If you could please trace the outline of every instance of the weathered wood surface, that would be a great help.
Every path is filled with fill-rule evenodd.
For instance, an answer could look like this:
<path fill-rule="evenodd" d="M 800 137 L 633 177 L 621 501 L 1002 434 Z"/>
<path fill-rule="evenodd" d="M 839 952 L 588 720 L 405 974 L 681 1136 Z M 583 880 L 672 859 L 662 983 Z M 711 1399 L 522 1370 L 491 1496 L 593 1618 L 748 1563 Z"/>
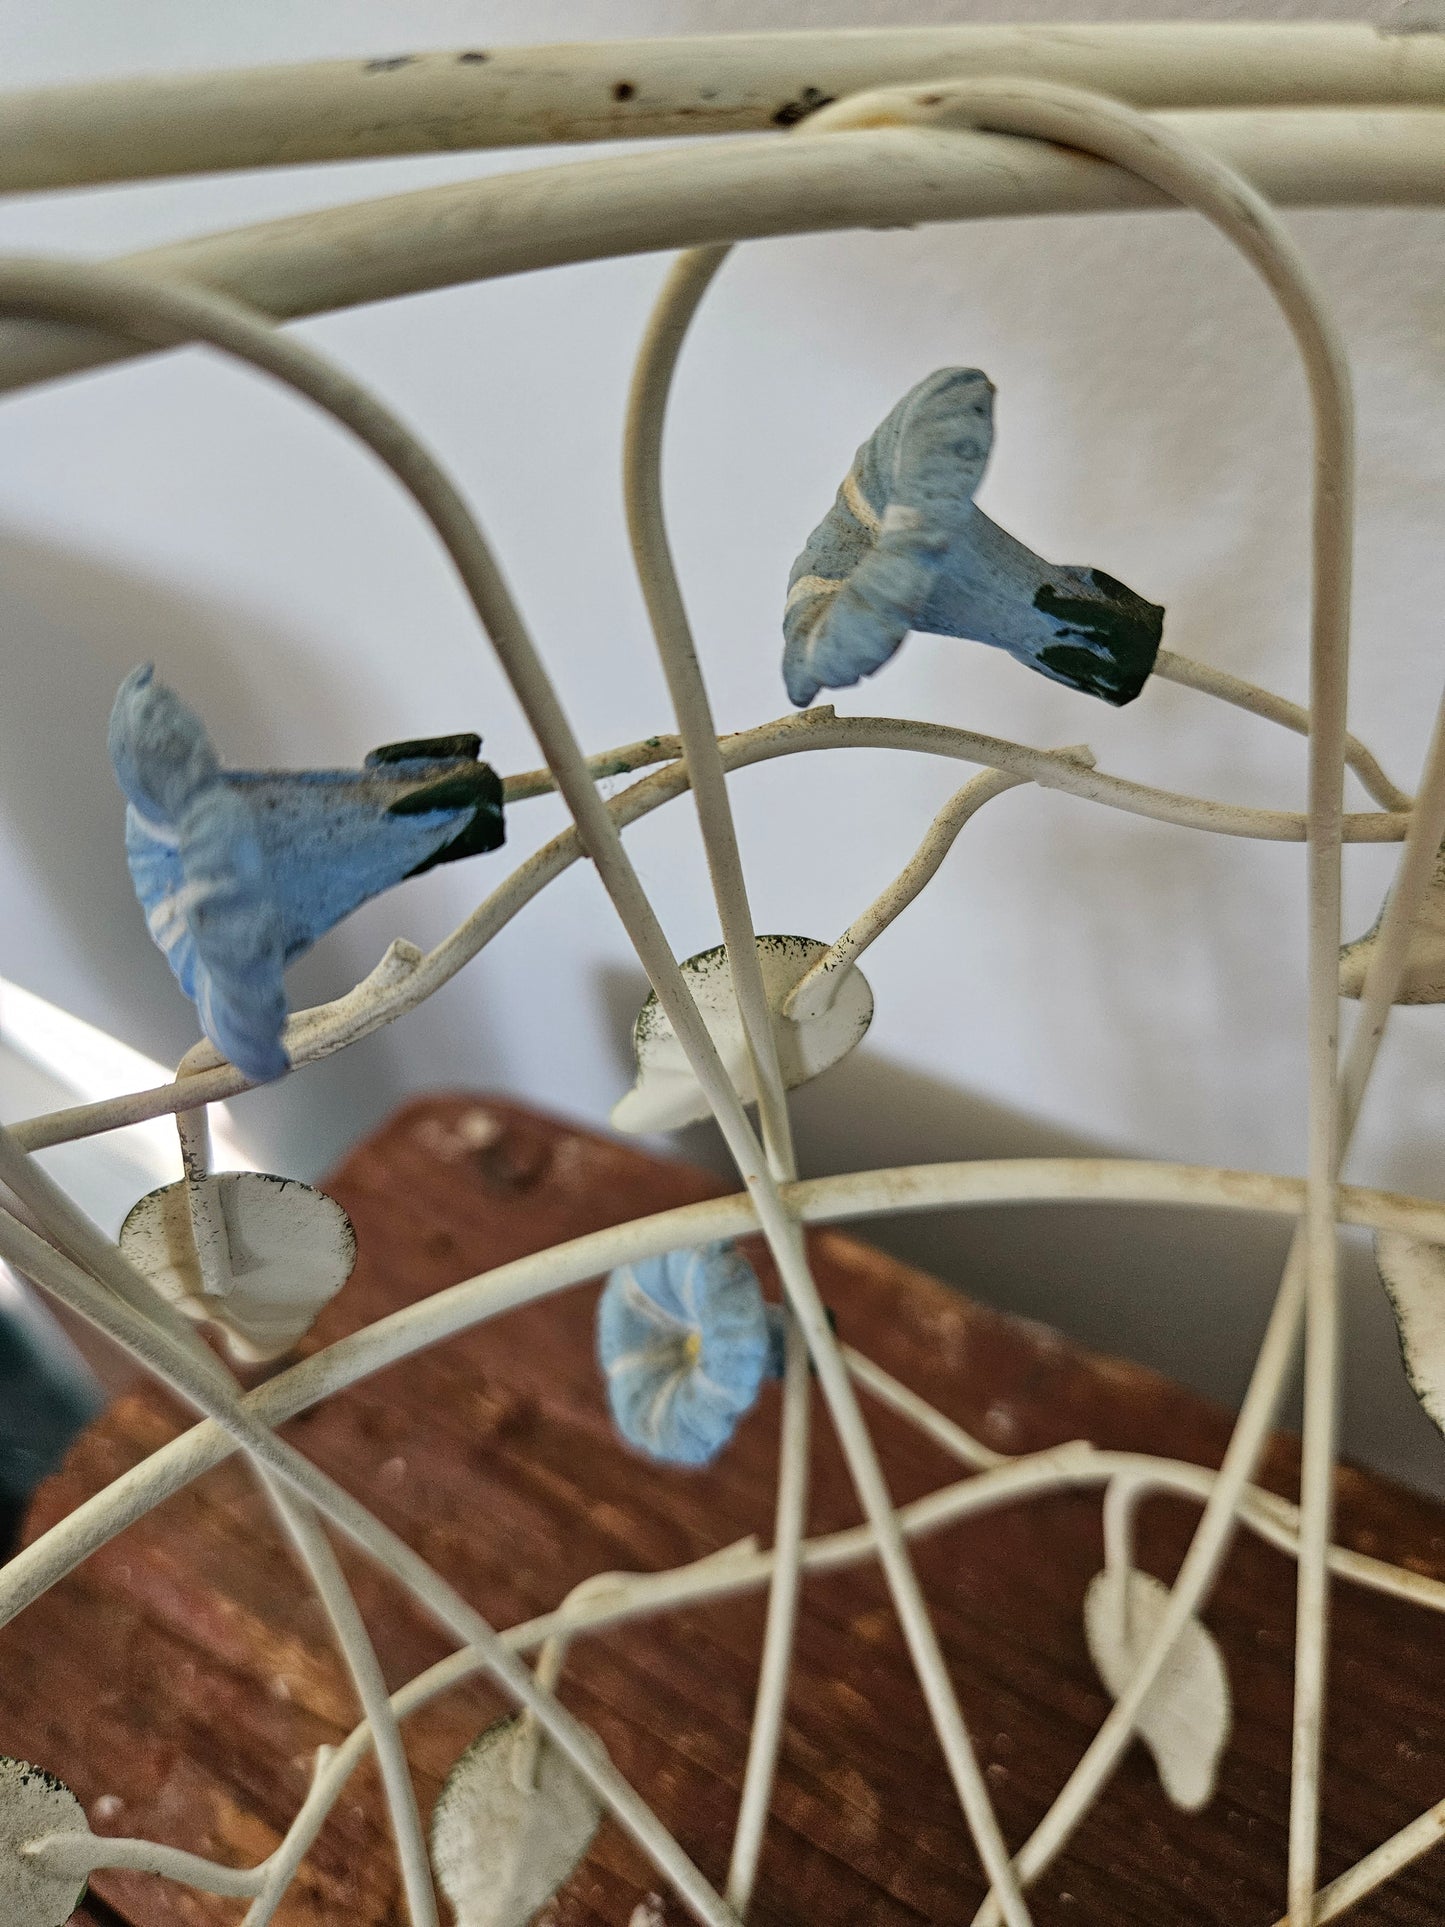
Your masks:
<path fill-rule="evenodd" d="M 313 1749 L 351 1727 L 356 1709 L 321 1622 L 245 1475 L 231 1464 L 171 1501 L 0 1633 L 0 1747 L 57 1770 L 107 1831 L 142 1833 L 241 1863 L 267 1853 L 301 1798 Z M 770 1391 L 715 1469 L 691 1474 L 643 1464 L 613 1437 L 592 1353 L 592 1286 L 507 1317 L 370 1380 L 288 1428 L 296 1444 L 368 1502 L 500 1626 L 549 1607 L 589 1572 L 680 1563 L 770 1527 L 777 1395 Z M 775 1811 L 753 1917 L 764 1927 L 968 1922 L 982 1890 L 878 1573 L 861 1569 L 807 1583 Z M 361 1264 L 316 1333 L 324 1341 L 472 1273 L 562 1238 L 715 1191 L 716 1180 L 486 1098 L 415 1102 L 350 1157 L 328 1186 L 355 1218 Z M 1280 1909 L 1285 1849 L 1293 1567 L 1252 1541 L 1238 1547 L 1207 1616 L 1228 1663 L 1238 1717 L 1216 1800 L 1202 1817 L 1174 1813 L 1137 1746 L 1034 1902 L 1040 1927 L 1106 1923 L 1270 1923 Z M 918 1564 L 1008 1838 L 1016 1844 L 1038 1819 L 1107 1709 L 1081 1634 L 1081 1594 L 1102 1559 L 1097 1496 L 1040 1501 L 954 1527 L 917 1546 Z M 989 1312 L 852 1240 L 826 1233 L 812 1239 L 821 1285 L 845 1336 L 997 1447 L 1014 1452 L 1076 1437 L 1218 1462 L 1227 1430 L 1223 1413 L 1140 1368 L 1080 1351 L 1049 1331 Z M 714 1879 L 724 1874 L 754 1689 L 763 1602 L 752 1597 L 613 1632 L 574 1647 L 563 1692 Z M 1445 1626 L 1418 1610 L 1336 1586 L 1325 1866 L 1332 1875 L 1445 1792 Z M 280 1917 L 284 1927 L 389 1927 L 403 1918 L 371 1767 L 348 1790 Z M 85 1435 L 33 1511 L 32 1534 L 174 1432 L 179 1416 L 163 1397 L 131 1394 Z M 1349 1471 L 1339 1481 L 1344 1538 L 1445 1577 L 1445 1511 Z M 621 1927 L 655 1884 L 637 1850 L 609 1825 L 550 1915 L 554 1927 Z M 452 1759 L 502 1704 L 487 1686 L 470 1685 L 410 1721 L 408 1742 L 425 1811 Z M 99 1875 L 97 1919 L 164 1927 L 236 1921 L 241 1908 L 140 1876 Z M 440 1656 L 446 1645 L 392 1586 L 344 1555 L 393 1684 Z M 895 1495 L 906 1500 L 958 1475 L 956 1466 L 897 1422 L 869 1408 Z M 1435 1856 L 1358 1911 L 1361 1923 L 1438 1923 L 1445 1914 L 1445 1858 Z M 859 1515 L 823 1421 L 814 1455 L 813 1529 L 851 1524 Z M 1158 1500 L 1145 1508 L 1142 1560 L 1163 1576 L 1177 1563 L 1194 1511 Z M 1282 1442 L 1269 1471 L 1283 1490 L 1294 1464 Z"/>

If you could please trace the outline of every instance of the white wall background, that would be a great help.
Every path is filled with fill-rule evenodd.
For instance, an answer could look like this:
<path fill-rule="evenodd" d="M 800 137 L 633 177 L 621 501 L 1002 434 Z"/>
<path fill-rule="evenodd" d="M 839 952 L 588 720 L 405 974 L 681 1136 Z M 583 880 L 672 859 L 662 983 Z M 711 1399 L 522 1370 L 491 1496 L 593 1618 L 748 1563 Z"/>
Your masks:
<path fill-rule="evenodd" d="M 778 622 L 787 567 L 862 438 L 908 385 L 946 361 L 980 364 L 999 386 L 997 450 L 983 498 L 991 513 L 1048 556 L 1099 565 L 1169 607 L 1165 641 L 1298 697 L 1305 691 L 1306 415 L 1284 328 L 1244 267 L 1192 216 L 1137 215 L 758 243 L 728 265 L 686 355 L 669 444 L 669 490 L 680 562 L 724 728 L 781 712 Z M 6 401 L 0 419 L 0 894 L 0 970 L 163 1059 L 179 1056 L 195 1029 L 129 895 L 103 728 L 119 677 L 146 657 L 205 713 L 224 756 L 240 765 L 349 762 L 380 740 L 477 726 L 503 770 L 538 760 L 447 567 L 397 491 L 331 429 L 255 378 L 192 353 L 73 380 Z M 812 1165 L 1101 1142 L 1163 1156 L 1297 1171 L 1303 1160 L 1303 900 L 1300 850 L 1212 839 L 1025 790 L 998 803 L 968 831 L 938 884 L 869 957 L 879 1012 L 864 1054 L 801 1104 Z M 648 257 L 461 289 L 309 323 L 303 332 L 374 383 L 447 458 L 487 523 L 589 747 L 667 727 L 667 709 L 622 543 L 617 449 L 628 360 L 666 263 Z M 1335 302 L 1354 359 L 1361 407 L 1362 517 L 1352 722 L 1407 784 L 1418 766 L 1437 689 L 1445 579 L 1445 255 L 1437 213 L 1302 214 L 1292 224 Z M 236 1106 L 238 1123 L 275 1167 L 314 1171 L 409 1089 L 460 1084 L 505 1091 L 599 1122 L 626 1083 L 625 1035 L 640 979 L 593 877 L 576 869 L 428 1007 L 357 1051 Z M 199 8 L 181 0 L 36 0 L 0 12 L 3 85 L 505 41 L 958 19 L 1234 17 L 1233 4 L 800 0 L 316 0 Z M 1228 1395 L 1237 1390 L 1271 1284 L 1275 1232 L 1235 1239 L 1189 1216 L 995 1214 L 896 1235 L 976 1291 L 1052 1317 Z M 1164 685 L 1117 714 L 969 645 L 921 639 L 839 709 L 934 717 L 1045 745 L 1088 739 L 1109 770 L 1210 794 L 1295 806 L 1305 766 L 1293 738 Z M 736 797 L 760 926 L 831 937 L 900 864 L 960 769 L 852 753 L 774 765 L 738 779 Z M 287 212 L 554 158 L 447 156 L 37 197 L 0 206 L 0 248 L 102 255 Z M 1445 1108 L 1445 1021 L 1429 1009 L 1398 1016 L 1353 1169 L 1368 1180 L 1438 1193 Z M 294 1002 L 334 995 L 372 965 L 393 934 L 433 942 L 497 879 L 500 858 L 441 870 L 360 913 L 293 973 Z M 1408 1404 L 1378 1294 L 1362 1261 L 1351 1275 L 1359 1364 L 1351 1384 L 1352 1446 L 1418 1480 L 1445 1476 L 1445 1450 Z M 632 847 L 684 953 L 717 937 L 685 805 L 635 830 Z M 1372 920 L 1389 853 L 1355 850 L 1347 860 L 1350 933 Z M 550 799 L 512 813 L 512 858 L 557 827 Z"/>

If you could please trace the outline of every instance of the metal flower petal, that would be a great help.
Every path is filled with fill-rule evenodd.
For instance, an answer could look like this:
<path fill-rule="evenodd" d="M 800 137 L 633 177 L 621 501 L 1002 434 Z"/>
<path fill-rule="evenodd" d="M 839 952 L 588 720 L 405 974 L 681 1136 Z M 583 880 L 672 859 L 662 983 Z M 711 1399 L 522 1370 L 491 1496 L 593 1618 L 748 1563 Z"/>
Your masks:
<path fill-rule="evenodd" d="M 480 738 L 470 735 L 395 744 L 373 752 L 361 770 L 223 772 L 201 721 L 146 665 L 130 673 L 117 694 L 108 732 L 112 765 L 127 800 L 126 845 L 132 878 L 150 930 L 183 990 L 195 1002 L 206 1036 L 255 1082 L 278 1077 L 289 1065 L 281 1037 L 287 1011 L 283 970 L 329 929 L 366 900 L 437 863 L 496 848 L 504 839 L 501 782 L 491 767 L 478 761 Z"/>
<path fill-rule="evenodd" d="M 715 1243 L 620 1267 L 611 1272 L 598 1305 L 597 1344 L 614 1420 L 626 1440 L 653 1458 L 696 1467 L 710 1462 L 731 1437 L 740 1418 L 752 1407 L 764 1378 L 777 1374 L 780 1350 L 773 1333 L 773 1318 L 751 1266 L 732 1243 Z"/>
<path fill-rule="evenodd" d="M 784 678 L 790 699 L 801 708 L 822 689 L 851 685 L 884 665 L 913 630 L 977 640 L 999 648 L 1047 677 L 1120 706 L 1136 697 L 1153 669 L 1165 612 L 1099 570 L 1047 563 L 991 522 L 973 503 L 992 443 L 993 385 L 978 369 L 940 369 L 909 391 L 859 451 L 831 509 L 810 537 L 791 572 L 784 616 Z"/>
<path fill-rule="evenodd" d="M 851 965 L 830 981 L 824 1006 L 795 1016 L 788 1009 L 790 995 L 829 949 L 821 941 L 789 935 L 766 934 L 756 937 L 758 960 L 772 1019 L 784 1087 L 796 1088 L 847 1056 L 867 1032 L 873 1013 L 873 994 L 861 971 Z M 710 1115 L 709 1103 L 667 1016 L 652 993 L 634 1022 L 635 1082 L 613 1108 L 610 1119 L 615 1129 L 631 1134 L 671 1130 Z M 745 1103 L 756 1102 L 751 1061 L 725 946 L 719 945 L 682 961 L 681 968 L 729 1078 Z"/>

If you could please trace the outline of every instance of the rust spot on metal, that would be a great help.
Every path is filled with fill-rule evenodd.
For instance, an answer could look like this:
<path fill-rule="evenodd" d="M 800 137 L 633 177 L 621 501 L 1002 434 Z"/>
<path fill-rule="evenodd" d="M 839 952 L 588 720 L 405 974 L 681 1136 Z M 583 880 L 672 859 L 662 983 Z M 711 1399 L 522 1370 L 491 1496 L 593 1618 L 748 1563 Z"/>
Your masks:
<path fill-rule="evenodd" d="M 771 117 L 774 125 L 783 128 L 789 128 L 833 101 L 835 97 L 827 94 L 812 86 L 805 86 L 795 98 L 782 104 Z"/>

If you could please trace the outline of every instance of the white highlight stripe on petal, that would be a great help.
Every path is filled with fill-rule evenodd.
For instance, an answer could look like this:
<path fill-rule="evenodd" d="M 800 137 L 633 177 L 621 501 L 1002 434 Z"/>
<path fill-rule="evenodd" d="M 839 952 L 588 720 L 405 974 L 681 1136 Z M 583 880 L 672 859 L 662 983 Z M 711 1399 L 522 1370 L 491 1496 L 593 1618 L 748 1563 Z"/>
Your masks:
<path fill-rule="evenodd" d="M 788 593 L 785 603 L 784 614 L 800 600 L 810 596 L 836 594 L 845 584 L 845 579 L 834 579 L 817 576 L 804 576 L 794 583 Z"/>
<path fill-rule="evenodd" d="M 680 1333 L 684 1334 L 691 1329 L 687 1322 L 659 1304 L 644 1291 L 630 1266 L 625 1269 L 622 1285 L 622 1292 L 628 1308 L 670 1336 Z"/>
<path fill-rule="evenodd" d="M 186 919 L 191 908 L 210 893 L 211 885 L 204 881 L 186 883 L 155 904 L 147 913 L 147 926 L 155 942 L 168 954 L 175 944 L 187 931 Z"/>
<path fill-rule="evenodd" d="M 880 528 L 879 517 L 863 493 L 855 472 L 850 469 L 842 484 L 842 493 L 847 506 L 861 525 L 875 534 Z"/>
<path fill-rule="evenodd" d="M 614 1379 L 633 1371 L 664 1369 L 675 1370 L 676 1340 L 660 1340 L 656 1346 L 631 1350 L 618 1355 L 605 1365 L 605 1373 L 608 1379 Z"/>
<path fill-rule="evenodd" d="M 159 823 L 143 815 L 132 803 L 128 808 L 128 816 L 131 822 L 153 841 L 168 849 L 178 849 L 180 841 L 179 831 L 171 825 Z"/>

